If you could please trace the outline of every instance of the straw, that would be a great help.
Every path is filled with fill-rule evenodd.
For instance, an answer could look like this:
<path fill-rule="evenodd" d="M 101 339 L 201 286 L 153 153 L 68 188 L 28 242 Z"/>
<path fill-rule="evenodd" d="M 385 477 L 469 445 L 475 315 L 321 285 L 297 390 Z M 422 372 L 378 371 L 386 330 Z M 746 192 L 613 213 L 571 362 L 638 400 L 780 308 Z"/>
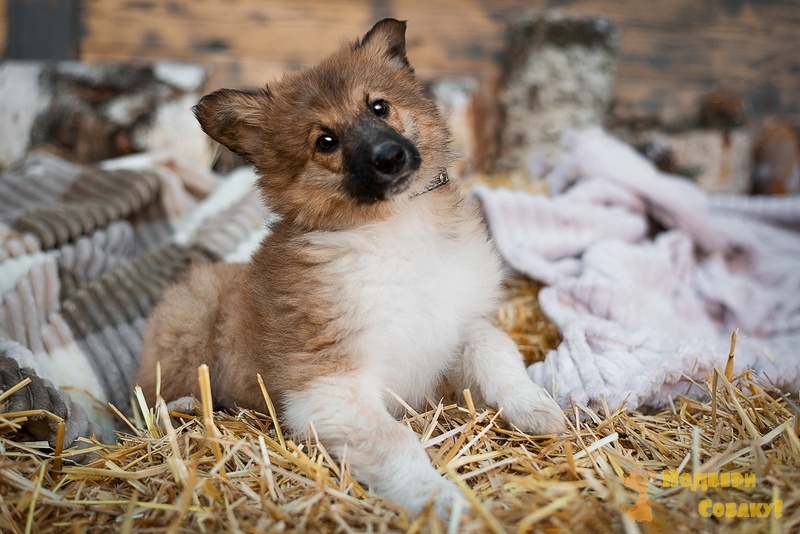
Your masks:
<path fill-rule="evenodd" d="M 344 532 L 430 531 L 453 532 L 791 532 L 800 529 L 800 440 L 797 435 L 798 399 L 796 392 L 782 392 L 766 379 L 747 372 L 726 377 L 728 354 L 723 354 L 706 382 L 696 385 L 708 396 L 702 401 L 678 396 L 672 405 L 654 413 L 629 413 L 616 406 L 573 406 L 569 412 L 570 430 L 561 436 L 529 436 L 508 426 L 497 412 L 478 403 L 466 392 L 460 405 L 448 399 L 409 413 L 404 422 L 418 433 L 436 469 L 464 490 L 465 503 L 453 504 L 458 516 L 437 519 L 431 508 L 416 518 L 367 490 L 352 475 L 345 459 L 330 456 L 312 429 L 304 439 L 284 437 L 266 394 L 267 414 L 252 410 L 214 412 L 207 367 L 199 371 L 202 408 L 198 414 L 179 415 L 181 422 L 173 423 L 162 400 L 146 410 L 154 431 L 121 432 L 115 444 L 82 443 L 95 450 L 90 464 L 75 464 L 72 458 L 85 451 L 73 447 L 58 453 L 10 423 L 48 415 L 41 411 L 0 415 L 0 532 L 114 531 L 133 532 L 303 531 Z M 558 339 L 541 333 L 550 330 L 535 298 L 538 287 L 530 281 L 511 279 L 497 320 L 514 338 L 528 343 L 527 356 L 536 357 L 557 346 Z M 701 517 L 698 506 L 707 498 L 716 503 L 781 503 L 781 517 Z M 756 486 L 694 488 L 668 484 L 674 473 L 696 478 L 710 475 L 755 474 Z M 621 510 L 633 507 L 640 495 L 623 481 L 636 472 L 647 473 L 646 490 L 653 521 L 630 521 Z M 62 458 L 61 476 L 56 480 L 55 460 Z"/>

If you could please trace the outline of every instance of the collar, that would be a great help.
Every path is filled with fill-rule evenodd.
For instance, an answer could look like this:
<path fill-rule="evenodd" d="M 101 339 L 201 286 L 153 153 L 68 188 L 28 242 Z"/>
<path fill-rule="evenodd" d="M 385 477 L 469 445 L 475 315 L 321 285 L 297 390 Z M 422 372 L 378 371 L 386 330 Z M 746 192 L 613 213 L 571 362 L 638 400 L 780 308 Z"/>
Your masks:
<path fill-rule="evenodd" d="M 426 187 L 421 190 L 416 192 L 409 195 L 409 199 L 412 199 L 423 194 L 431 191 L 448 183 L 449 179 L 448 175 L 446 171 L 444 171 L 436 176 Z"/>

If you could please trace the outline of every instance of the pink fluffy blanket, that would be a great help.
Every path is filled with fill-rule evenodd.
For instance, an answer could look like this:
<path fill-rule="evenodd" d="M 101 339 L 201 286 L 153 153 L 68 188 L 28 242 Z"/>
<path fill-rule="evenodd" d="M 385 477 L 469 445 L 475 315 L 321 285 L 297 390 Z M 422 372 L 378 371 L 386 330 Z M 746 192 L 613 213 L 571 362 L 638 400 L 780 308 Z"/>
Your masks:
<path fill-rule="evenodd" d="M 549 389 L 563 407 L 572 401 L 598 407 L 603 396 L 612 410 L 627 400 L 627 408 L 662 405 L 675 394 L 700 394 L 691 381 L 704 381 L 714 366 L 725 367 L 732 331 L 739 330 L 734 370 L 750 367 L 773 384 L 796 391 L 800 382 L 800 197 L 711 196 L 684 178 L 663 174 L 627 145 L 597 128 L 565 134 L 561 159 L 549 178 L 551 197 L 478 186 L 471 192 L 481 202 L 497 247 L 511 267 L 547 284 L 540 294 L 541 307 L 563 333 L 563 342 L 542 361 L 527 368 L 532 380 Z"/>

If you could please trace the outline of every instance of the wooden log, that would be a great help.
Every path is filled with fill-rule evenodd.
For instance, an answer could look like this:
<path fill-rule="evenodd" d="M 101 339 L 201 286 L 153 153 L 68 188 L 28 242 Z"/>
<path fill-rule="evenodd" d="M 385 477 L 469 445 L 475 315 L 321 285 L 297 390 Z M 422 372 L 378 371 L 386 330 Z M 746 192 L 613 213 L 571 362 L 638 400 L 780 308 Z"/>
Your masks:
<path fill-rule="evenodd" d="M 501 170 L 537 167 L 544 169 L 553 162 L 558 152 L 561 135 L 566 129 L 600 125 L 606 114 L 611 100 L 616 62 L 618 32 L 607 19 L 583 17 L 577 18 L 568 16 L 561 12 L 548 12 L 517 21 L 509 27 L 505 68 L 500 84 L 498 96 L 502 109 L 499 158 L 495 166 Z"/>

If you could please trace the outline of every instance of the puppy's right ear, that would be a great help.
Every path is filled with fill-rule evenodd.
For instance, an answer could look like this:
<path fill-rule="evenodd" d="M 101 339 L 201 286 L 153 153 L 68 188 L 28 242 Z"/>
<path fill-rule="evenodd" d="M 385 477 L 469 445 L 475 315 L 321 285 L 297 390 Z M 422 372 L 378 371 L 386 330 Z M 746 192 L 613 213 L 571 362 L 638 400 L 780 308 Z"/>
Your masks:
<path fill-rule="evenodd" d="M 221 89 L 203 97 L 193 109 L 195 115 L 204 131 L 212 138 L 249 161 L 258 151 L 259 144 L 262 140 L 263 132 L 262 127 L 266 120 L 267 107 L 270 97 L 269 90 L 265 89 L 239 90 Z"/>
<path fill-rule="evenodd" d="M 406 22 L 390 18 L 386 18 L 376 23 L 365 35 L 357 45 L 357 47 L 371 47 L 378 53 L 384 56 L 391 61 L 397 61 L 401 66 L 410 67 L 406 54 L 405 34 L 406 30 Z"/>

